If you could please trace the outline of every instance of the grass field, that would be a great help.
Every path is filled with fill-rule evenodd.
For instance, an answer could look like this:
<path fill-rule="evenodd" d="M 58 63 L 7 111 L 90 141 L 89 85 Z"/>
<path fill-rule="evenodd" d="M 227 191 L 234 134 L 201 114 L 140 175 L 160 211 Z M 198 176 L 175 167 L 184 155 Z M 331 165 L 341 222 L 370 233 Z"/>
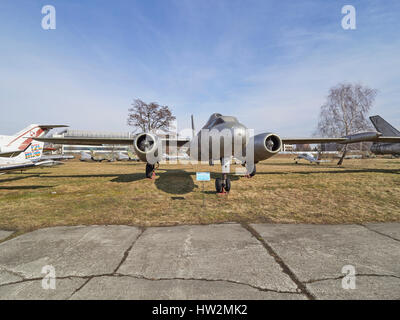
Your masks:
<path fill-rule="evenodd" d="M 142 226 L 216 223 L 230 221 L 247 222 L 294 223 L 350 223 L 400 221 L 400 159 L 345 160 L 343 167 L 337 167 L 334 162 L 320 165 L 310 164 L 294 164 L 292 158 L 275 158 L 257 164 L 257 176 L 250 179 L 232 175 L 232 190 L 228 196 L 215 195 L 214 181 L 206 182 L 203 191 L 201 183 L 195 181 L 195 171 L 212 171 L 212 179 L 219 176 L 220 164 L 213 167 L 198 165 L 161 165 L 155 180 L 144 179 L 144 164 L 129 162 L 101 163 L 85 163 L 73 160 L 59 167 L 38 169 L 0 176 L 0 229 L 26 231 L 48 226 L 90 224 L 122 224 Z"/>

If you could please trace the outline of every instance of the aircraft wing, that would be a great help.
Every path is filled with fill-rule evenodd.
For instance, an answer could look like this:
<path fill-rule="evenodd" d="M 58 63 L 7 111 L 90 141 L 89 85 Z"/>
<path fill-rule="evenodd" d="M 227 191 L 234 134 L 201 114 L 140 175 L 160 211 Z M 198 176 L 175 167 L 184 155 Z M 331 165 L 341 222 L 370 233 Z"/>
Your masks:
<path fill-rule="evenodd" d="M 0 172 L 4 173 L 5 172 L 18 171 L 22 171 L 35 168 L 35 167 L 39 167 L 44 166 L 42 167 L 58 165 L 62 164 L 61 162 L 51 161 L 53 160 L 48 160 L 46 161 L 42 161 L 34 163 L 35 162 L 16 164 L 8 165 L 4 166 L 0 166 Z"/>
<path fill-rule="evenodd" d="M 341 143 L 345 142 L 348 138 L 320 138 L 317 137 L 313 138 L 282 138 L 282 143 L 285 144 L 310 144 L 329 143 Z"/>
<path fill-rule="evenodd" d="M 56 144 L 73 145 L 133 145 L 134 141 L 135 141 L 135 137 L 125 138 L 101 138 L 79 137 L 67 137 L 53 138 L 51 137 L 47 138 L 34 138 L 34 140 Z M 176 143 L 177 146 L 180 147 L 191 141 L 186 139 L 182 140 L 182 139 L 177 140 L 171 139 L 170 140 L 166 139 L 161 139 L 162 143 L 168 145 L 172 142 Z"/>
<path fill-rule="evenodd" d="M 388 143 L 400 143 L 400 137 L 396 136 L 392 137 L 386 136 L 381 136 L 375 140 L 375 142 Z"/>
<path fill-rule="evenodd" d="M 100 138 L 78 137 L 66 137 L 54 138 L 48 137 L 50 138 L 34 138 L 34 140 L 56 144 L 73 145 L 103 145 L 107 144 L 112 145 L 132 145 L 134 141 L 134 138 Z"/>

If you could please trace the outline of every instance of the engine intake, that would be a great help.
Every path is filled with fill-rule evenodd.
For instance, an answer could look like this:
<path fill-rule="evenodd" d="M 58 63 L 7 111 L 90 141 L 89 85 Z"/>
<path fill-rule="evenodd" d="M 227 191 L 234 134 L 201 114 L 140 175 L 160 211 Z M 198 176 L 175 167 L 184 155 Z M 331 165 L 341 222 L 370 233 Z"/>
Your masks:
<path fill-rule="evenodd" d="M 282 146 L 282 142 L 279 136 L 275 134 L 271 133 L 263 133 L 253 137 L 254 145 L 254 162 L 256 163 L 263 160 L 267 159 L 271 157 L 280 151 Z"/>
<path fill-rule="evenodd" d="M 160 161 L 160 154 L 163 154 L 159 150 L 160 145 L 160 141 L 158 137 L 152 134 L 148 133 L 141 133 L 135 138 L 133 145 L 134 149 L 140 160 L 152 164 L 154 164 Z"/>

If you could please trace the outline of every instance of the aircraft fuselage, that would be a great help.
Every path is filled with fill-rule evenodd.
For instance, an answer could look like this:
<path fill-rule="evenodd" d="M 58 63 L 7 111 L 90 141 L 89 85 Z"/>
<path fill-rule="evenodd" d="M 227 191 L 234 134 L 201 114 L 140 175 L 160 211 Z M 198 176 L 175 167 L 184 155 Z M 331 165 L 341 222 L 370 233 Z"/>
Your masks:
<path fill-rule="evenodd" d="M 374 154 L 386 155 L 384 154 L 391 154 L 393 155 L 400 154 L 400 143 L 374 143 L 371 147 L 370 151 L 371 150 Z"/>

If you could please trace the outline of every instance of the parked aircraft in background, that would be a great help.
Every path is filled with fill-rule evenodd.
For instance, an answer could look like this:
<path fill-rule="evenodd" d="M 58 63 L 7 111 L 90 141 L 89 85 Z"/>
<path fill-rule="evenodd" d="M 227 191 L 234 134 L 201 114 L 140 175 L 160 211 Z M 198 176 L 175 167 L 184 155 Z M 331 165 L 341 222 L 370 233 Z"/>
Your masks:
<path fill-rule="evenodd" d="M 378 142 L 374 142 L 369 150 L 375 154 L 390 154 L 396 156 L 400 156 L 400 131 L 395 128 L 382 118 L 378 115 L 374 116 L 371 116 L 370 119 L 376 130 L 382 134 L 382 137 L 398 137 L 399 139 L 398 143 Z"/>
<path fill-rule="evenodd" d="M 3 173 L 13 171 L 20 171 L 41 166 L 52 166 L 60 163 L 50 160 L 43 160 L 42 157 L 44 143 L 42 142 L 34 141 L 33 138 L 37 138 L 43 136 L 51 129 L 61 127 L 67 127 L 63 125 L 35 125 L 33 124 L 12 136 L 0 136 L 0 173 Z"/>
<path fill-rule="evenodd" d="M 94 155 L 94 153 L 92 151 L 89 153 L 82 151 L 80 153 L 80 161 L 92 162 L 93 161 L 98 162 L 105 161 L 106 159 L 105 157 L 101 156 Z"/>
<path fill-rule="evenodd" d="M 71 155 L 55 154 L 43 154 L 41 158 L 41 160 L 52 160 L 57 161 L 70 160 L 75 158 L 75 157 Z"/>
<path fill-rule="evenodd" d="M 309 152 L 305 152 L 305 153 L 298 154 L 296 158 L 294 159 L 296 164 L 298 164 L 298 160 L 299 160 L 303 159 L 308 161 L 311 163 L 316 163 L 319 165 L 320 163 L 329 162 L 331 161 L 329 160 L 321 160 L 321 152 L 318 152 L 317 156 L 314 156 L 313 153 Z"/>
<path fill-rule="evenodd" d="M 267 132 L 250 137 L 248 129 L 233 116 L 224 116 L 218 113 L 213 113 L 201 131 L 190 140 L 183 140 L 163 139 L 152 133 L 146 132 L 138 134 L 133 137 L 119 138 L 110 137 L 110 138 L 71 137 L 49 138 L 36 138 L 36 140 L 55 144 L 86 145 L 132 145 L 139 158 L 146 163 L 146 177 L 151 178 L 155 169 L 155 165 L 162 160 L 163 151 L 168 146 L 187 147 L 190 158 L 194 160 L 208 160 L 211 165 L 214 160 L 221 160 L 222 168 L 222 177 L 216 179 L 215 184 L 217 193 L 231 190 L 231 183 L 228 176 L 232 157 L 239 159 L 246 168 L 249 176 L 256 175 L 256 163 L 276 155 L 280 150 L 283 144 L 302 144 L 335 143 L 344 144 L 365 141 L 381 141 L 380 133 L 370 132 L 338 138 L 281 138 L 276 134 Z M 214 142 L 218 143 L 218 152 L 213 148 Z M 228 139 L 222 138 L 226 134 L 230 134 Z M 242 154 L 237 154 L 237 148 L 241 150 Z"/>
<path fill-rule="evenodd" d="M 140 161 L 140 160 L 135 153 L 128 150 L 127 153 L 128 156 L 130 161 Z"/>
<path fill-rule="evenodd" d="M 117 155 L 116 160 L 119 161 L 129 161 L 130 159 L 130 157 L 126 154 L 120 151 L 120 152 L 117 153 Z"/>
<path fill-rule="evenodd" d="M 176 160 L 190 160 L 190 157 L 185 153 L 177 155 L 172 155 L 165 153 L 164 153 L 162 157 L 162 159 L 167 161 Z"/>

